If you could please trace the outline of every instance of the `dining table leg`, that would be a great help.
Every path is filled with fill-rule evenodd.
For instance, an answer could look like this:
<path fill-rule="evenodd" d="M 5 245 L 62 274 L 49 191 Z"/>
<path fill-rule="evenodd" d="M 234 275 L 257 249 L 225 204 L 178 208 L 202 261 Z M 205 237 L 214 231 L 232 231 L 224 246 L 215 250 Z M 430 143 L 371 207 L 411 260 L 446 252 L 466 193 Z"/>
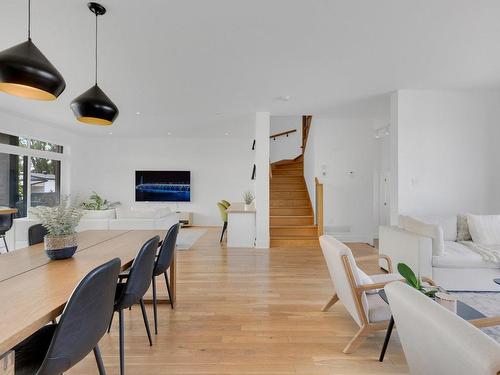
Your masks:
<path fill-rule="evenodd" d="M 380 354 L 379 361 L 379 362 L 383 362 L 387 348 L 392 332 L 394 325 L 394 320 L 392 316 L 391 314 L 391 316 L 387 330 L 382 349 Z"/>

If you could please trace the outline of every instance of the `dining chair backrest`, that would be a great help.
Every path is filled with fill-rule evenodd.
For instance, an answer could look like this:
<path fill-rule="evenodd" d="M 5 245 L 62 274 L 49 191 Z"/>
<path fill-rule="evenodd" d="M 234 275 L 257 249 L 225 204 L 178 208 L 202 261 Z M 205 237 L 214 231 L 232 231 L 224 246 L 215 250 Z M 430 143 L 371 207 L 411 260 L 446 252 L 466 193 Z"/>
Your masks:
<path fill-rule="evenodd" d="M 89 354 L 96 346 L 105 333 L 113 312 L 113 309 L 117 278 L 120 271 L 120 260 L 116 258 L 92 270 L 84 277 L 72 293 L 64 309 L 43 362 L 36 375 L 62 374 Z"/>
<path fill-rule="evenodd" d="M 163 241 L 158 254 L 155 264 L 153 275 L 156 276 L 163 274 L 169 268 L 173 261 L 176 243 L 179 230 L 180 224 L 174 224 L 168 231 Z"/>
<path fill-rule="evenodd" d="M 125 286 L 116 304 L 118 308 L 127 308 L 139 302 L 148 289 L 151 283 L 157 250 L 160 239 L 160 236 L 155 236 L 147 241 L 140 249 L 131 266 Z"/>
<path fill-rule="evenodd" d="M 220 202 L 218 202 L 217 205 L 219 209 L 221 218 L 223 222 L 227 222 L 228 220 L 227 208 Z"/>
<path fill-rule="evenodd" d="M 479 329 L 417 290 L 402 282 L 398 281 L 387 285 L 385 289 L 401 342 L 411 374 L 418 375 L 422 374 L 487 375 L 497 374 L 500 370 L 500 344 Z"/>
<path fill-rule="evenodd" d="M 13 224 L 13 219 L 11 214 L 3 214 L 5 215 L 0 215 L 0 235 L 1 235 L 10 230 Z"/>
<path fill-rule="evenodd" d="M 321 247 L 335 290 L 339 299 L 344 305 L 355 321 L 361 326 L 363 319 L 358 312 L 357 303 L 348 273 L 344 264 L 345 257 L 353 276 L 355 285 L 360 285 L 360 280 L 357 271 L 357 266 L 351 251 L 346 245 L 337 240 L 333 237 L 328 235 L 324 235 L 319 238 Z M 363 305 L 365 308 L 367 303 L 363 301 Z M 365 300 L 367 296 L 363 296 Z"/>
<path fill-rule="evenodd" d="M 44 242 L 44 237 L 47 233 L 47 229 L 41 224 L 35 224 L 37 225 L 30 226 L 28 230 L 28 241 L 30 246 L 33 245 Z"/>

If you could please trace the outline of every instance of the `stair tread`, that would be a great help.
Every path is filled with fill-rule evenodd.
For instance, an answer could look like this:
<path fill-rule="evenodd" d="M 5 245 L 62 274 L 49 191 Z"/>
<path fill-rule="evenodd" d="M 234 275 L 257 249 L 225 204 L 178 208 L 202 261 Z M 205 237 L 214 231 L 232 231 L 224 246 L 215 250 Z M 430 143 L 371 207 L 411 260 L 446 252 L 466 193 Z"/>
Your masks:
<path fill-rule="evenodd" d="M 318 236 L 271 236 L 271 239 L 276 240 L 318 240 Z"/>

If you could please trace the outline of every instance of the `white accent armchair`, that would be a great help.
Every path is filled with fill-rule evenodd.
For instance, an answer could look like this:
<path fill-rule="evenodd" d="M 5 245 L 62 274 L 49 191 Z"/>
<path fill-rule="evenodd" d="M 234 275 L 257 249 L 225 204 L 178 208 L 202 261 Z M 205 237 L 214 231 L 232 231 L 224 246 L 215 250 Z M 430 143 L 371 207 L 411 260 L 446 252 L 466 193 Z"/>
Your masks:
<path fill-rule="evenodd" d="M 411 374 L 416 375 L 445 374 L 462 375 L 491 375 L 500 373 L 500 345 L 495 341 L 477 328 L 416 290 L 403 283 L 397 282 L 386 286 L 385 288 Z"/>
<path fill-rule="evenodd" d="M 334 287 L 335 292 L 333 296 L 323 309 L 325 312 L 339 300 L 343 304 L 360 328 L 359 330 L 343 350 L 345 354 L 353 353 L 363 342 L 368 335 L 375 331 L 387 329 L 391 313 L 388 306 L 377 293 L 377 289 L 382 288 L 390 282 L 403 279 L 400 275 L 393 273 L 368 276 L 358 269 L 351 251 L 348 247 L 331 236 L 324 235 L 320 237 L 320 243 Z M 388 269 L 392 272 L 392 264 L 390 258 L 380 255 L 386 259 Z"/>

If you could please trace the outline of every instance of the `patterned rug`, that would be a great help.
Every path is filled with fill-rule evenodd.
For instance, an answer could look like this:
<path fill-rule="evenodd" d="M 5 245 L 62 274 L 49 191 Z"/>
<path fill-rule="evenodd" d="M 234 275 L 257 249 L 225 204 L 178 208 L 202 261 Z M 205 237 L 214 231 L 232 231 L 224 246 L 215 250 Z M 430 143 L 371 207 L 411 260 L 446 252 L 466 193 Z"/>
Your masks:
<path fill-rule="evenodd" d="M 451 292 L 451 294 L 456 295 L 458 299 L 474 308 L 488 317 L 496 316 L 500 316 L 500 292 Z M 500 326 L 496 326 L 494 327 L 480 329 L 500 343 Z"/>
<path fill-rule="evenodd" d="M 206 233 L 207 233 L 207 229 L 187 228 L 181 228 L 178 235 L 176 249 L 179 250 L 189 250 L 196 242 L 200 238 Z"/>

